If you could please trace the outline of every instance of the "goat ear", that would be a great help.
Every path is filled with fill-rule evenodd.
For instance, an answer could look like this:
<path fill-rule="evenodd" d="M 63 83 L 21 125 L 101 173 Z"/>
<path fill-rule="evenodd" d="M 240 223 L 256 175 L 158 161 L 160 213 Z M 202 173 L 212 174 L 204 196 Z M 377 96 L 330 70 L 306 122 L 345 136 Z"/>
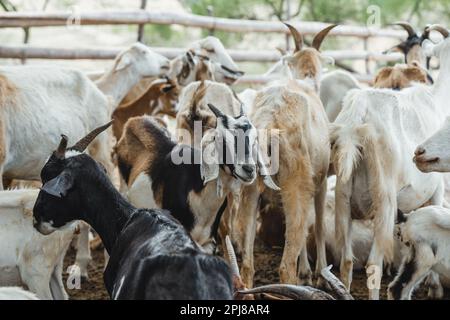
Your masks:
<path fill-rule="evenodd" d="M 217 179 L 219 175 L 219 153 L 216 147 L 216 134 L 214 130 L 211 130 L 206 133 L 202 139 L 201 144 L 201 163 L 200 167 L 201 175 L 204 184 L 210 181 Z"/>
<path fill-rule="evenodd" d="M 62 173 L 56 177 L 48 181 L 42 186 L 41 190 L 47 193 L 56 197 L 62 198 L 66 196 L 68 192 L 73 186 L 74 183 L 72 175 L 66 172 Z"/>
<path fill-rule="evenodd" d="M 122 70 L 128 67 L 131 63 L 131 58 L 129 54 L 128 53 L 124 53 L 120 58 L 117 64 L 114 69 L 115 72 Z"/>
<path fill-rule="evenodd" d="M 187 51 L 186 54 L 186 60 L 187 62 L 192 68 L 195 67 L 194 53 L 190 51 Z"/>

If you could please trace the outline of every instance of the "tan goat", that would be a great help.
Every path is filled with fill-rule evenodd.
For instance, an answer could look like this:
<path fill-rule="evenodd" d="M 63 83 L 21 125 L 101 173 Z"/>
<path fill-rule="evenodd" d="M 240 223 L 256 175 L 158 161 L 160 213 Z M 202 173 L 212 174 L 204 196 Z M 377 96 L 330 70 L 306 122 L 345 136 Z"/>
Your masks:
<path fill-rule="evenodd" d="M 385 67 L 381 69 L 378 73 L 375 78 L 373 88 L 390 88 L 396 90 L 400 90 L 410 86 L 416 82 L 423 83 L 427 83 L 427 75 L 426 71 L 419 66 L 416 62 L 413 62 L 412 65 L 401 64 L 397 64 L 393 67 Z"/>
<path fill-rule="evenodd" d="M 297 262 L 300 255 L 300 278 L 302 283 L 311 283 L 311 271 L 307 258 L 306 244 L 308 215 L 315 211 L 316 222 L 315 235 L 317 246 L 317 256 L 316 273 L 326 266 L 325 246 L 322 229 L 326 190 L 326 178 L 329 164 L 330 148 L 327 129 L 328 125 L 327 116 L 318 95 L 318 91 L 322 67 L 321 62 L 322 57 L 319 49 L 323 39 L 335 25 L 328 27 L 315 36 L 311 48 L 304 48 L 302 35 L 293 27 L 288 25 L 295 40 L 296 48 L 292 55 L 284 58 L 295 78 L 299 79 L 275 82 L 257 93 L 250 118 L 258 129 L 279 130 L 279 170 L 276 176 L 280 191 L 286 221 L 285 244 L 280 269 L 280 280 L 284 283 L 297 283 Z M 242 274 L 245 283 L 248 287 L 252 287 L 254 270 L 253 261 L 253 246 L 255 238 L 258 201 L 262 184 L 254 184 L 244 188 L 237 218 L 233 230 L 233 239 L 241 250 L 243 259 Z"/>

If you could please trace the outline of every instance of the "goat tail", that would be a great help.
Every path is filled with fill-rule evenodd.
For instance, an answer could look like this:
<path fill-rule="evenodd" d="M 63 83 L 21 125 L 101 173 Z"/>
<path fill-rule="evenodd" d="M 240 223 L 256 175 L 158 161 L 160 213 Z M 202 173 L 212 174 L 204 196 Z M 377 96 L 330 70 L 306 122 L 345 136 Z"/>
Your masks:
<path fill-rule="evenodd" d="M 332 148 L 332 152 L 331 157 L 337 177 L 338 175 L 345 184 L 351 177 L 353 172 L 357 167 L 359 163 L 363 158 L 364 146 L 367 140 L 371 139 L 372 133 L 368 124 L 364 124 L 352 127 L 346 127 L 334 124 L 330 124 L 330 137 Z"/>

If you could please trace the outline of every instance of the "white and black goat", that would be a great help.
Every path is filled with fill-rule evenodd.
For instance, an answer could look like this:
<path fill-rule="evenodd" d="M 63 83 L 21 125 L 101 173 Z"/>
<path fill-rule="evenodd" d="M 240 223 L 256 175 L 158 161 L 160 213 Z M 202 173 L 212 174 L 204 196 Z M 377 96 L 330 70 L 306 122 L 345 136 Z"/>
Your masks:
<path fill-rule="evenodd" d="M 219 258 L 204 254 L 188 234 L 183 226 L 166 211 L 135 208 L 122 197 L 110 181 L 103 166 L 82 152 L 96 136 L 109 127 L 110 123 L 96 129 L 70 148 L 67 148 L 67 137 L 63 136 L 57 150 L 51 156 L 42 170 L 41 175 L 43 185 L 33 210 L 36 229 L 44 234 L 49 234 L 75 220 L 84 220 L 97 231 L 110 255 L 110 259 L 104 273 L 104 279 L 107 291 L 113 299 L 232 299 L 232 285 L 230 269 L 226 263 Z"/>
<path fill-rule="evenodd" d="M 125 126 L 124 133 L 116 148 L 120 172 L 128 187 L 127 196 L 130 202 L 138 207 L 167 209 L 184 225 L 196 242 L 209 252 L 213 251 L 214 238 L 217 232 L 221 216 L 226 206 L 225 198 L 236 183 L 249 184 L 254 182 L 258 173 L 264 177 L 264 181 L 269 187 L 277 189 L 267 172 L 257 141 L 257 130 L 243 113 L 236 117 L 226 115 L 212 105 L 208 105 L 217 118 L 216 130 L 208 130 L 201 140 L 201 150 L 173 142 L 168 133 L 149 117 L 130 118 Z"/>
<path fill-rule="evenodd" d="M 398 273 L 396 277 L 388 286 L 388 298 L 407 300 L 411 299 L 412 293 L 425 278 L 427 278 L 426 282 L 430 285 L 428 296 L 433 299 L 442 298 L 444 294 L 442 285 L 447 288 L 450 286 L 450 261 L 449 257 L 450 251 L 450 210 L 439 206 L 427 206 L 414 211 L 407 215 L 399 214 L 399 223 L 397 235 L 402 243 L 407 247 L 407 252 L 404 256 Z"/>

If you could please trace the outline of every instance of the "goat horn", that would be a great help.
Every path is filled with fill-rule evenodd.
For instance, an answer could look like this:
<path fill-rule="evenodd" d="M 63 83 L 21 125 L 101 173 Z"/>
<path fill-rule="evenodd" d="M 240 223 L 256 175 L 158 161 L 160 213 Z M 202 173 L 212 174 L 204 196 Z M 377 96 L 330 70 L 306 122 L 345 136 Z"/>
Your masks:
<path fill-rule="evenodd" d="M 227 254 L 230 261 L 230 263 L 231 269 L 234 275 L 239 278 L 241 277 L 240 274 L 239 267 L 237 261 L 237 260 L 233 246 L 230 239 L 228 235 L 227 235 L 225 239 L 225 242 Z"/>
<path fill-rule="evenodd" d="M 278 186 L 277 186 L 273 180 L 270 175 L 267 175 L 263 177 L 263 183 L 269 188 L 276 191 L 280 191 L 282 189 Z"/>
<path fill-rule="evenodd" d="M 442 34 L 444 38 L 448 38 L 450 34 L 448 30 L 444 27 L 441 25 L 436 24 L 429 26 L 427 29 L 430 31 L 434 30 L 437 31 Z"/>
<path fill-rule="evenodd" d="M 403 29 L 407 31 L 408 35 L 408 37 L 412 37 L 418 35 L 412 26 L 412 25 L 407 22 L 404 22 L 400 21 L 398 22 L 393 23 L 390 25 L 394 25 L 402 27 Z"/>
<path fill-rule="evenodd" d="M 218 109 L 213 105 L 210 103 L 207 104 L 210 109 L 215 115 L 218 118 L 224 118 L 226 117 L 225 114 L 224 114 Z"/>
<path fill-rule="evenodd" d="M 67 146 L 68 143 L 68 139 L 66 135 L 62 134 L 61 137 L 61 139 L 57 149 L 55 152 L 55 156 L 60 159 L 64 159 Z"/>
<path fill-rule="evenodd" d="M 84 137 L 78 141 L 75 145 L 70 148 L 70 150 L 74 150 L 79 152 L 83 152 L 88 146 L 97 136 L 108 128 L 110 127 L 113 122 L 113 120 L 106 124 L 97 128 L 93 130 Z"/>
<path fill-rule="evenodd" d="M 303 45 L 303 38 L 299 31 L 294 27 L 291 25 L 287 23 L 283 23 L 289 28 L 291 34 L 294 39 L 295 45 L 295 52 L 299 51 L 302 49 Z"/>
<path fill-rule="evenodd" d="M 337 26 L 337 24 L 332 24 L 321 31 L 315 36 L 312 43 L 312 47 L 319 51 L 321 45 L 324 39 L 331 30 Z"/>
<path fill-rule="evenodd" d="M 424 28 L 424 32 L 423 30 L 421 37 L 422 41 L 426 39 L 429 39 L 430 32 L 429 27 L 432 25 L 428 25 Z"/>
<path fill-rule="evenodd" d="M 240 109 L 239 114 L 237 118 L 241 117 L 245 114 L 244 112 L 243 103 L 234 90 L 232 90 L 233 95 L 236 100 L 240 103 Z"/>
<path fill-rule="evenodd" d="M 291 299 L 298 300 L 335 300 L 331 295 L 321 290 L 307 286 L 300 286 L 285 284 L 272 284 L 246 290 L 239 290 L 238 293 L 245 294 L 259 294 L 263 293 L 274 294 L 286 297 Z"/>
<path fill-rule="evenodd" d="M 327 267 L 326 267 L 321 270 L 321 274 L 322 276 L 327 282 L 330 286 L 333 291 L 336 295 L 337 300 L 354 300 L 353 296 L 351 295 L 344 285 L 331 271 L 332 265 L 331 265 Z"/>

